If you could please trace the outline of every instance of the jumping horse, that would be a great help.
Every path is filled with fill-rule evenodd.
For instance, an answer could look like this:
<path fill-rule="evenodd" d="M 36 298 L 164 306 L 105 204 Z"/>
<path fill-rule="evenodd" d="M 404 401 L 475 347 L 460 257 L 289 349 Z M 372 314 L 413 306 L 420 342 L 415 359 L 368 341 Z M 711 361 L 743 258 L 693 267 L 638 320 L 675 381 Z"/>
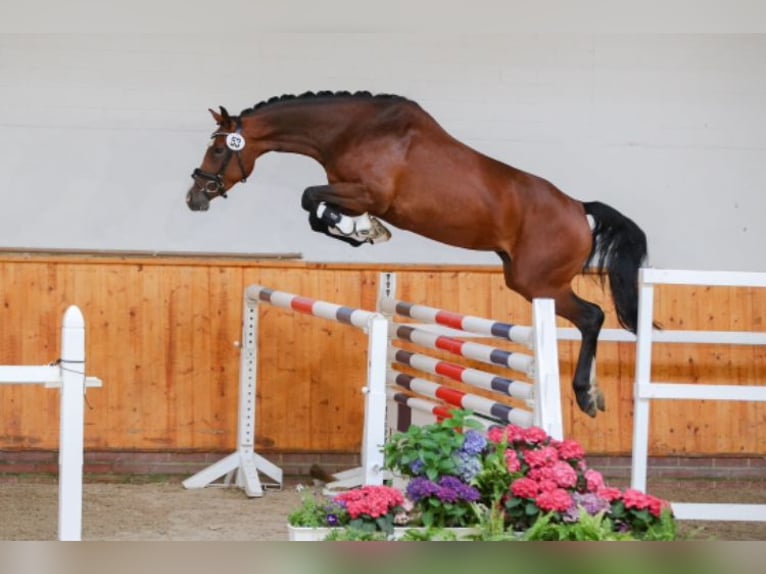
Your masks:
<path fill-rule="evenodd" d="M 200 167 L 194 170 L 186 202 L 191 210 L 206 211 L 212 199 L 225 195 L 237 182 L 245 182 L 260 155 L 273 151 L 303 154 L 323 165 L 328 183 L 306 188 L 301 199 L 312 229 L 355 245 L 386 241 L 391 235 L 381 221 L 448 245 L 497 253 L 502 262 L 506 285 L 526 298 L 545 297 L 554 299 L 557 314 L 572 322 L 583 336 L 572 384 L 579 408 L 591 417 L 604 408 L 604 398 L 593 377 L 597 340 L 605 315 L 600 307 L 577 296 L 570 285 L 574 277 L 594 262 L 601 277 L 608 276 L 617 317 L 623 327 L 635 333 L 637 321 L 638 270 L 647 255 L 646 235 L 634 222 L 604 203 L 576 201 L 547 181 L 479 153 L 452 137 L 414 101 L 396 95 L 373 95 L 367 92 L 311 92 L 297 96 L 276 97 L 231 116 L 222 106 L 218 112 L 209 109 L 217 125 Z"/>

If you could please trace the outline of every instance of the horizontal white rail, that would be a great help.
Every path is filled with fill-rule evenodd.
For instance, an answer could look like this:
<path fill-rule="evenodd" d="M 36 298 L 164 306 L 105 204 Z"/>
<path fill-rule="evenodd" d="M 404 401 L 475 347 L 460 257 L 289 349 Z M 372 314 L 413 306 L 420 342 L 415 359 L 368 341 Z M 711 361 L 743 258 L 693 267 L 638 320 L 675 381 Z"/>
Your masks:
<path fill-rule="evenodd" d="M 750 272 L 708 271 L 678 270 L 643 268 L 640 272 L 640 282 L 646 285 L 660 284 L 669 285 L 729 286 L 740 287 L 766 287 L 766 273 Z"/>
<path fill-rule="evenodd" d="M 671 504 L 674 516 L 678 519 L 687 520 L 730 521 L 755 521 L 766 522 L 766 504 L 739 504 L 709 503 L 681 503 L 675 502 Z"/>
<path fill-rule="evenodd" d="M 652 331 L 652 340 L 656 343 L 703 344 L 744 345 L 762 346 L 766 344 L 766 333 L 731 331 L 702 331 L 656 330 Z M 636 342 L 636 335 L 623 329 L 602 329 L 599 336 L 599 341 L 612 342 Z M 557 340 L 576 341 L 581 340 L 580 332 L 574 328 L 557 328 Z"/>
<path fill-rule="evenodd" d="M 653 381 L 649 384 L 638 385 L 636 398 L 643 399 L 678 399 L 738 401 L 766 402 L 766 386 L 746 386 L 721 384 L 711 385 L 691 383 L 670 383 Z"/>

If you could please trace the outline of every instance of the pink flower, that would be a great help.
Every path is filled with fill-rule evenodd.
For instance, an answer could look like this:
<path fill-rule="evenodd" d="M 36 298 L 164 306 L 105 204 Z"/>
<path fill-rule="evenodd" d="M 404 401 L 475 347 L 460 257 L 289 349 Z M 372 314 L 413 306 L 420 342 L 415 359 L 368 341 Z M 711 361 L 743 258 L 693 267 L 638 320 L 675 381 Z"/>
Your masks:
<path fill-rule="evenodd" d="M 596 494 L 601 498 L 611 503 L 611 502 L 621 499 L 622 493 L 618 488 L 610 487 L 602 487 L 601 489 L 597 490 Z"/>
<path fill-rule="evenodd" d="M 646 496 L 649 500 L 649 506 L 648 506 L 650 514 L 656 517 L 660 517 L 663 510 L 670 507 L 669 502 L 652 496 Z"/>
<path fill-rule="evenodd" d="M 521 461 L 520 463 L 517 453 L 513 450 L 509 449 L 505 451 L 504 455 L 507 468 L 510 473 L 515 473 L 521 470 Z"/>
<path fill-rule="evenodd" d="M 564 488 L 571 488 L 576 485 L 578 477 L 575 471 L 567 462 L 561 461 L 556 461 L 551 468 L 551 474 L 553 479 L 558 486 Z"/>
<path fill-rule="evenodd" d="M 584 476 L 586 480 L 587 488 L 587 492 L 598 492 L 605 487 L 603 477 L 601 473 L 591 469 L 585 470 Z"/>
<path fill-rule="evenodd" d="M 542 467 L 538 467 L 532 468 L 527 472 L 527 476 L 532 479 L 539 482 L 545 480 L 554 482 L 553 470 L 552 466 L 544 466 Z"/>
<path fill-rule="evenodd" d="M 522 498 L 534 498 L 539 493 L 539 487 L 537 482 L 528 478 L 521 478 L 514 481 L 511 485 L 510 491 L 515 497 Z"/>
<path fill-rule="evenodd" d="M 492 443 L 498 444 L 503 442 L 505 435 L 504 429 L 497 427 L 493 427 L 488 430 L 486 435 L 488 441 Z"/>
<path fill-rule="evenodd" d="M 558 460 L 558 453 L 554 447 L 546 446 L 536 450 L 524 451 L 524 459 L 529 466 L 533 468 L 545 466 L 549 465 Z"/>
<path fill-rule="evenodd" d="M 498 444 L 504 442 L 510 444 L 522 440 L 525 429 L 514 425 L 508 425 L 502 428 L 498 427 L 493 427 L 487 431 L 487 441 Z"/>
<path fill-rule="evenodd" d="M 538 482 L 538 487 L 540 492 L 550 492 L 558 489 L 559 487 L 555 481 L 545 479 Z"/>
<path fill-rule="evenodd" d="M 534 445 L 542 443 L 546 441 L 549 437 L 545 431 L 537 427 L 530 427 L 522 431 L 521 435 L 521 439 L 525 442 L 530 445 Z"/>
<path fill-rule="evenodd" d="M 378 518 L 385 515 L 395 507 L 400 506 L 404 503 L 404 498 L 401 492 L 394 488 L 385 486 L 365 486 L 360 488 L 347 491 L 339 494 L 335 496 L 335 501 L 344 505 L 351 518 L 355 519 L 363 515 L 373 518 Z"/>
<path fill-rule="evenodd" d="M 565 440 L 556 444 L 557 450 L 560 458 L 569 461 L 578 460 L 582 459 L 585 455 L 584 451 L 577 441 L 569 440 Z"/>
<path fill-rule="evenodd" d="M 650 503 L 647 495 L 639 491 L 629 488 L 624 491 L 622 497 L 623 502 L 626 509 L 634 508 L 640 510 L 648 508 Z"/>
<path fill-rule="evenodd" d="M 572 506 L 573 502 L 571 497 L 564 489 L 555 489 L 548 492 L 544 492 L 538 495 L 535 499 L 535 503 L 543 512 L 564 512 Z"/>

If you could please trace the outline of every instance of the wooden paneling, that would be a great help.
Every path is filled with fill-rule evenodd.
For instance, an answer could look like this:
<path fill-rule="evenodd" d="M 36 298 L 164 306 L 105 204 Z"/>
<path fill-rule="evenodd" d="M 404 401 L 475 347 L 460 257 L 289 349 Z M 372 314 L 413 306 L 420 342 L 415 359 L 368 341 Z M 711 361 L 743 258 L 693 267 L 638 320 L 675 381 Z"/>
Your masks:
<path fill-rule="evenodd" d="M 0 269 L 0 364 L 45 364 L 58 358 L 60 316 L 68 304 L 80 305 L 86 320 L 88 373 L 103 378 L 105 387 L 87 392 L 86 447 L 105 450 L 194 451 L 228 451 L 235 445 L 240 327 L 243 287 L 254 283 L 352 307 L 375 309 L 378 271 L 396 270 L 399 298 L 436 307 L 528 325 L 531 305 L 505 288 L 499 268 L 386 267 L 213 259 L 4 255 Z M 347 326 L 263 305 L 260 314 L 257 411 L 257 445 L 261 451 L 354 452 L 360 443 L 367 340 L 361 332 Z M 668 401 L 652 405 L 651 455 L 766 454 L 766 407 L 755 403 Z M 608 410 L 592 420 L 578 411 L 569 385 L 578 344 L 562 342 L 560 349 L 566 435 L 581 441 L 591 454 L 628 454 L 631 448 L 634 345 L 602 343 L 598 354 L 598 373 Z M 667 328 L 764 330 L 765 290 L 693 287 L 657 287 L 655 317 Z M 762 348 L 656 344 L 654 351 L 653 379 L 707 383 L 760 384 L 766 381 L 766 351 Z M 58 438 L 56 393 L 37 387 L 0 386 L 0 449 L 56 449 Z M 580 295 L 605 306 L 608 327 L 617 327 L 611 304 L 598 282 L 591 276 L 578 278 L 576 286 Z"/>

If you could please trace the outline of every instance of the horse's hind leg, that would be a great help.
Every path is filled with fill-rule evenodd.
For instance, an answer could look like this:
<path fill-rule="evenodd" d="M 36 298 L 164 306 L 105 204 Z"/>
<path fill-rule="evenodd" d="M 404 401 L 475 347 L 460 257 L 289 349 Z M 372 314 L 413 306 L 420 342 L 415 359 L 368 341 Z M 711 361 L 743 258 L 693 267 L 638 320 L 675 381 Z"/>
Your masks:
<path fill-rule="evenodd" d="M 515 273 L 511 258 L 506 253 L 498 252 L 504 264 L 504 275 L 507 286 L 531 301 L 534 297 L 547 297 L 555 299 L 556 314 L 571 321 L 581 333 L 582 340 L 574 374 L 573 387 L 577 403 L 581 410 L 591 416 L 595 416 L 597 411 L 605 408 L 603 397 L 592 378 L 592 370 L 596 354 L 598 338 L 605 315 L 599 306 L 580 298 L 572 291 L 569 281 L 550 285 L 550 281 L 545 281 L 538 275 L 528 277 Z"/>
<path fill-rule="evenodd" d="M 595 381 L 594 372 L 598 338 L 604 319 L 604 313 L 600 307 L 579 297 L 570 289 L 555 298 L 556 310 L 557 314 L 571 321 L 581 333 L 582 340 L 574 374 L 573 387 L 579 408 L 592 417 L 596 416 L 597 410 L 605 410 L 605 406 L 603 396 Z"/>

